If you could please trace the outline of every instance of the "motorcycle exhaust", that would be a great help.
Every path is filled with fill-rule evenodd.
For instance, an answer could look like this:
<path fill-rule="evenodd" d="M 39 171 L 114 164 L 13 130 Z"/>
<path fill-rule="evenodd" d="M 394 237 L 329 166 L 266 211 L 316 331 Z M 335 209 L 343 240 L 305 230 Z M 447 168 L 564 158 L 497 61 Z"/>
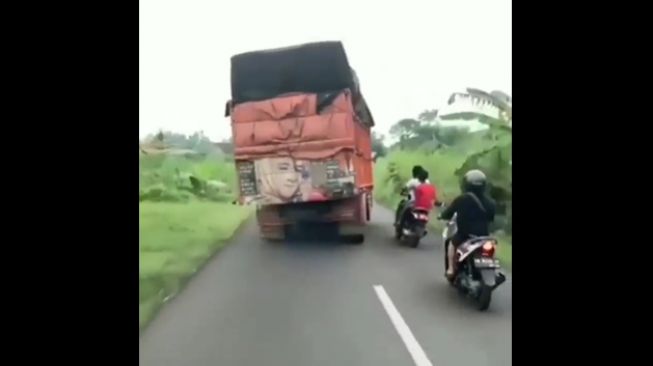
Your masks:
<path fill-rule="evenodd" d="M 496 282 L 494 286 L 492 288 L 493 290 L 506 281 L 506 277 L 503 273 L 499 272 L 498 272 L 496 276 Z"/>
<path fill-rule="evenodd" d="M 493 290 L 499 286 L 506 281 L 506 277 L 503 273 L 493 270 L 486 269 L 480 271 L 483 283 L 484 284 L 489 287 Z"/>

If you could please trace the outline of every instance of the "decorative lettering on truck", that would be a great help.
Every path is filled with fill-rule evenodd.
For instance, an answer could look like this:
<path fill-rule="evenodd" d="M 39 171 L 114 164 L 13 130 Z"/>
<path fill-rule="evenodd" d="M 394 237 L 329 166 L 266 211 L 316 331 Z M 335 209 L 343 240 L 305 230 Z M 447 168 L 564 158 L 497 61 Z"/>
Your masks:
<path fill-rule="evenodd" d="M 295 159 L 291 157 L 271 157 L 247 161 L 237 162 L 241 197 L 244 203 L 277 204 L 300 202 L 321 201 L 340 198 L 351 197 L 356 193 L 355 184 L 355 172 L 351 170 L 345 159 L 336 159 L 314 161 Z"/>

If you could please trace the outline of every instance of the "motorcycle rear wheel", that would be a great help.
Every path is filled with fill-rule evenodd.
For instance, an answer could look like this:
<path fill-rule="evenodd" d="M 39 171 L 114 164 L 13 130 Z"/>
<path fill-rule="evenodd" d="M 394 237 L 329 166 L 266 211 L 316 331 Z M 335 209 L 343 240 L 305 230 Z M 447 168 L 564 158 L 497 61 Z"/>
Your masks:
<path fill-rule="evenodd" d="M 418 247 L 418 246 L 420 242 L 420 237 L 416 235 L 410 237 L 409 242 L 410 247 L 414 248 Z"/>
<path fill-rule="evenodd" d="M 492 288 L 484 285 L 481 289 L 479 295 L 477 299 L 477 307 L 479 311 L 486 311 L 489 307 L 491 302 L 492 294 Z"/>
<path fill-rule="evenodd" d="M 396 240 L 400 240 L 402 237 L 402 229 L 401 225 L 396 225 L 395 228 L 395 238 Z"/>

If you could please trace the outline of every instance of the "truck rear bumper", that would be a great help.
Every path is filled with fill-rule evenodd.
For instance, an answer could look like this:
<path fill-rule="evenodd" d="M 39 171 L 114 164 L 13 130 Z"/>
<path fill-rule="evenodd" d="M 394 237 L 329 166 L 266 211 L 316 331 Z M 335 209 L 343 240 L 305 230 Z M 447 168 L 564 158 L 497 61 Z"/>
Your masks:
<path fill-rule="evenodd" d="M 366 193 L 349 198 L 329 201 L 286 204 L 280 205 L 269 205 L 261 206 L 257 211 L 257 220 L 262 232 L 267 231 L 276 231 L 272 228 L 284 227 L 283 226 L 309 222 L 314 223 L 341 223 L 349 225 L 364 225 L 366 220 L 366 215 L 368 208 Z"/>

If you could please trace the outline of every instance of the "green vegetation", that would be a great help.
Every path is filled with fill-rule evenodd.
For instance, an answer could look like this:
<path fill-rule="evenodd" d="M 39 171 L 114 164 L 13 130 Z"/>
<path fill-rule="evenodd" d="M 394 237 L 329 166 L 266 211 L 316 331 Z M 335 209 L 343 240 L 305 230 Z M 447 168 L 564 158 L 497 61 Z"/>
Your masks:
<path fill-rule="evenodd" d="M 200 154 L 189 156 L 181 156 L 165 154 L 146 154 L 140 153 L 140 247 L 139 324 L 142 329 L 166 300 L 177 294 L 183 285 L 216 251 L 220 249 L 252 212 L 250 208 L 230 204 L 235 197 L 233 192 L 236 183 L 235 168 L 232 162 L 222 154 Z"/>
<path fill-rule="evenodd" d="M 502 265 L 508 268 L 512 268 L 512 236 L 500 232 L 495 234 L 495 237 L 499 240 L 499 245 L 497 248 L 497 256 L 501 259 Z"/>
<path fill-rule="evenodd" d="M 399 194 L 400 190 L 410 178 L 412 167 L 417 164 L 422 165 L 429 173 L 430 180 L 435 184 L 438 189 L 439 199 L 445 202 L 450 202 L 459 192 L 459 181 L 454 172 L 465 162 L 465 155 L 449 151 L 437 151 L 432 153 L 424 151 L 401 151 L 397 150 L 390 153 L 386 158 L 379 160 L 375 167 L 375 185 L 374 196 L 380 202 L 394 208 L 402 198 Z"/>
<path fill-rule="evenodd" d="M 438 189 L 439 199 L 444 202 L 449 202 L 460 193 L 460 180 L 465 172 L 470 169 L 481 169 L 488 176 L 490 185 L 487 193 L 497 202 L 497 216 L 492 228 L 499 240 L 498 256 L 507 267 L 511 267 L 512 257 L 512 134 L 511 106 L 500 101 L 489 101 L 505 112 L 501 114 L 503 119 L 495 119 L 484 116 L 478 116 L 471 112 L 464 114 L 464 118 L 475 119 L 487 125 L 488 129 L 470 133 L 466 128 L 445 126 L 439 123 L 437 110 L 424 111 L 417 119 L 408 118 L 400 120 L 390 130 L 390 134 L 399 141 L 391 147 L 385 157 L 378 160 L 375 169 L 375 198 L 381 203 L 394 209 L 401 198 L 398 193 L 410 177 L 412 167 L 417 164 L 421 165 L 429 171 L 430 179 Z M 442 229 L 443 223 L 434 220 L 430 223 L 437 229 Z M 489 94 L 477 93 L 474 98 L 494 98 Z"/>
<path fill-rule="evenodd" d="M 188 202 L 191 198 L 204 199 L 219 202 L 230 202 L 235 196 L 232 188 L 236 186 L 236 174 L 233 162 L 226 157 L 216 155 L 204 156 L 194 156 L 190 157 L 162 154 L 155 155 L 141 155 L 140 160 L 140 179 L 139 184 L 141 201 Z"/>
<path fill-rule="evenodd" d="M 140 308 L 139 323 L 142 328 L 166 300 L 177 293 L 188 278 L 200 268 L 234 233 L 251 212 L 249 208 L 222 203 L 195 201 L 187 203 L 176 203 L 142 202 L 140 206 L 140 265 L 139 304 Z"/>

